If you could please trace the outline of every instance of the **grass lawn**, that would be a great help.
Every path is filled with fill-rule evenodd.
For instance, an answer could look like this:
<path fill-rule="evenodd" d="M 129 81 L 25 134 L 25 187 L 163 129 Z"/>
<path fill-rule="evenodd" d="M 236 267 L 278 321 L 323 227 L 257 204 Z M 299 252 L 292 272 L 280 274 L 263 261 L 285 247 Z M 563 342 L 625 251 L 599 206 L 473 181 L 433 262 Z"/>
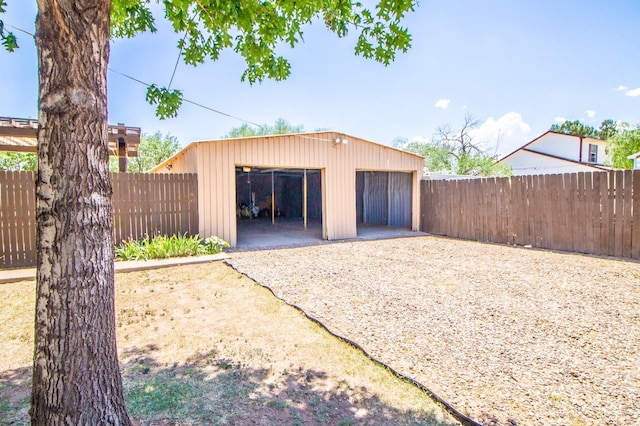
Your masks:
<path fill-rule="evenodd" d="M 223 263 L 218 262 L 204 265 L 177 267 L 116 275 L 116 301 L 118 345 L 129 413 L 137 425 L 197 424 L 232 424 L 236 425 L 309 424 L 351 425 L 356 424 L 409 424 L 442 425 L 458 424 L 425 394 L 364 357 L 359 351 L 333 337 L 292 308 L 273 297 L 271 293 Z M 28 416 L 33 336 L 34 281 L 0 285 L 0 348 L 0 424 L 28 424 Z"/>

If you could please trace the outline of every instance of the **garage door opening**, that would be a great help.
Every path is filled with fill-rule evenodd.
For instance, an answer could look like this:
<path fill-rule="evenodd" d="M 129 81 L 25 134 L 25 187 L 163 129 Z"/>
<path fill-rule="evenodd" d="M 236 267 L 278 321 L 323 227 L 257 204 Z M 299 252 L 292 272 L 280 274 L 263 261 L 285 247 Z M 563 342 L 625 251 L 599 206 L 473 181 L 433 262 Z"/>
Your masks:
<path fill-rule="evenodd" d="M 236 205 L 238 248 L 257 248 L 287 246 L 314 243 L 323 238 L 322 195 L 322 175 L 319 169 L 292 169 L 244 167 L 236 167 Z"/>
<path fill-rule="evenodd" d="M 383 233 L 387 230 L 412 229 L 412 204 L 413 180 L 412 173 L 399 172 L 357 171 L 356 176 L 356 199 L 357 231 L 358 237 L 368 237 L 372 233 L 379 232 Z"/>

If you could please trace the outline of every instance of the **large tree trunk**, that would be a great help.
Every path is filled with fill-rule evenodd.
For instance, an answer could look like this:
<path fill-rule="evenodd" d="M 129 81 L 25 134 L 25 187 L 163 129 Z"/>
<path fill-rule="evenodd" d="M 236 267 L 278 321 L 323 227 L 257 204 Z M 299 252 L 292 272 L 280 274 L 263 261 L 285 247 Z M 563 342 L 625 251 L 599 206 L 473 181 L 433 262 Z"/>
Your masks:
<path fill-rule="evenodd" d="M 106 74 L 109 54 L 110 0 L 38 0 L 36 45 L 38 50 L 40 86 L 38 146 L 37 209 L 37 280 L 36 324 L 31 416 L 32 424 L 52 425 L 61 424 L 86 425 L 109 424 L 130 424 L 125 408 L 116 347 L 115 324 L 111 185 L 108 167 Z"/>

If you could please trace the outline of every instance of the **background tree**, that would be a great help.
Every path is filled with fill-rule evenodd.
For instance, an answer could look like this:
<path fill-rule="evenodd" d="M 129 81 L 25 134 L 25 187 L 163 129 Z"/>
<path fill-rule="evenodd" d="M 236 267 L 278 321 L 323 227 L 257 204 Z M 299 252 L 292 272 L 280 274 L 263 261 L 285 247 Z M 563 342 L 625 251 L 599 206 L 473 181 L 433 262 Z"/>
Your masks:
<path fill-rule="evenodd" d="M 627 169 L 633 168 L 633 160 L 628 159 L 627 157 L 640 151 L 640 124 L 634 129 L 624 128 L 610 139 L 612 154 L 612 164 L 614 168 Z"/>
<path fill-rule="evenodd" d="M 610 119 L 606 119 L 601 124 L 598 129 L 583 123 L 578 120 L 570 121 L 568 120 L 560 124 L 553 124 L 549 130 L 570 135 L 595 138 L 604 140 L 608 140 L 614 136 L 618 130 L 616 122 Z"/>
<path fill-rule="evenodd" d="M 393 146 L 404 150 L 410 152 L 423 156 L 425 159 L 424 167 L 428 170 L 433 172 L 440 171 L 452 173 L 454 168 L 453 159 L 448 149 L 435 143 L 414 140 L 410 141 L 406 138 L 396 138 L 393 142 Z"/>
<path fill-rule="evenodd" d="M 133 157 L 129 163 L 130 171 L 135 172 L 147 172 L 160 163 L 170 157 L 180 149 L 180 144 L 177 138 L 169 134 L 165 135 L 158 131 L 151 135 L 147 134 L 142 135 L 137 158 Z"/>
<path fill-rule="evenodd" d="M 432 172 L 445 172 L 459 175 L 482 176 L 507 176 L 512 174 L 511 167 L 500 164 L 496 164 L 497 154 L 490 155 L 475 138 L 474 131 L 480 122 L 471 115 L 467 114 L 461 127 L 457 130 L 447 124 L 438 128 L 431 142 L 407 142 L 402 139 L 396 139 L 395 143 L 401 148 L 425 157 L 425 168 Z"/>
<path fill-rule="evenodd" d="M 610 119 L 605 119 L 601 124 L 598 130 L 600 139 L 605 140 L 609 140 L 613 138 L 618 133 L 619 129 L 618 124 L 614 120 Z"/>
<path fill-rule="evenodd" d="M 10 152 L 0 152 L 0 170 L 11 170 L 18 171 L 22 170 L 33 171 L 37 170 L 37 158 L 36 154 L 32 153 Z"/>
<path fill-rule="evenodd" d="M 292 125 L 286 119 L 278 118 L 273 125 L 252 126 L 246 123 L 244 123 L 240 126 L 233 128 L 222 137 L 225 138 L 230 138 L 247 137 L 269 135 L 287 134 L 300 133 L 304 132 L 304 125 Z"/>
<path fill-rule="evenodd" d="M 156 31 L 149 0 L 38 0 L 35 42 L 38 53 L 39 85 L 38 172 L 36 181 L 37 255 L 36 318 L 31 415 L 32 424 L 131 424 L 125 409 L 116 348 L 114 295 L 112 186 L 110 182 L 107 119 L 107 74 L 110 35 L 130 37 L 145 30 Z M 358 33 L 355 54 L 389 64 L 398 52 L 409 49 L 411 37 L 400 21 L 416 5 L 414 0 L 381 0 L 371 10 L 356 2 L 282 1 L 205 2 L 198 0 L 163 0 L 164 15 L 182 36 L 177 46 L 186 64 L 197 65 L 208 59 L 217 60 L 223 49 L 230 48 L 242 56 L 248 66 L 241 78 L 252 83 L 268 78 L 283 80 L 290 74 L 290 63 L 275 51 L 282 42 L 294 47 L 302 37 L 302 27 L 315 21 L 323 22 L 329 30 L 342 38 L 352 29 Z M 182 101 L 182 92 L 152 85 L 147 91 L 147 100 L 156 106 L 157 115 L 162 118 L 175 116 Z M 6 31 L 0 20 L 0 41 L 9 52 L 18 46 L 14 35 Z M 0 14 L 6 9 L 6 0 L 0 0 Z"/>
<path fill-rule="evenodd" d="M 598 131 L 593 127 L 585 124 L 577 120 L 571 121 L 567 120 L 560 124 L 553 124 L 550 129 L 552 131 L 565 134 L 579 136 L 596 138 L 600 137 Z"/>

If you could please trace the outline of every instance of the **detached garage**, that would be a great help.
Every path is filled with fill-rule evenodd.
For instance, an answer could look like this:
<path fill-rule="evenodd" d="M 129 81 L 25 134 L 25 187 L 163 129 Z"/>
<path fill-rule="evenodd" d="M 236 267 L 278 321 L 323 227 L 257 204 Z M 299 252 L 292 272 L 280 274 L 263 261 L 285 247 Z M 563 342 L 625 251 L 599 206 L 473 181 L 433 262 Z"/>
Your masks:
<path fill-rule="evenodd" d="M 419 230 L 419 183 L 422 176 L 423 158 L 419 156 L 352 136 L 334 132 L 319 132 L 302 134 L 253 137 L 196 142 L 192 143 L 154 169 L 154 173 L 197 173 L 198 179 L 199 231 L 202 236 L 216 235 L 226 240 L 234 247 L 238 245 L 238 234 L 245 236 L 263 229 L 277 229 L 284 234 L 301 230 L 320 239 L 334 240 L 358 237 L 358 226 L 387 226 Z"/>

